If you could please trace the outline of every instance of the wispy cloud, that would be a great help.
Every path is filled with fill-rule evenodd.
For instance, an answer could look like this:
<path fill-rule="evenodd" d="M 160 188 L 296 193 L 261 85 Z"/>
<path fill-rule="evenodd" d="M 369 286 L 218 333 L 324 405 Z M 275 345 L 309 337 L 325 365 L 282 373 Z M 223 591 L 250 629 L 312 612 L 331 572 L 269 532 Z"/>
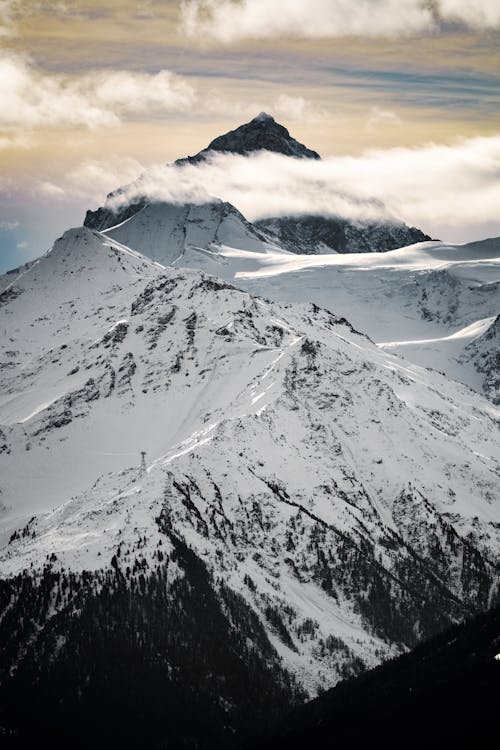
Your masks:
<path fill-rule="evenodd" d="M 14 240 L 28 241 L 30 246 L 22 257 L 15 248 L 0 258 L 0 267 L 9 268 L 48 249 L 56 236 L 69 226 L 80 224 L 87 208 L 95 208 L 102 203 L 106 194 L 121 184 L 129 185 L 113 205 L 147 194 L 151 200 L 201 203 L 219 198 L 234 203 L 250 220 L 265 216 L 308 213 L 339 214 L 356 219 L 394 216 L 420 228 L 433 236 L 449 241 L 459 242 L 500 234 L 498 207 L 500 203 L 500 135 L 487 138 L 472 138 L 449 145 L 429 145 L 419 148 L 403 148 L 367 151 L 359 156 L 330 158 L 320 161 L 293 159 L 276 154 L 262 153 L 249 157 L 219 154 L 206 163 L 182 168 L 159 165 L 146 171 L 138 161 L 117 156 L 100 160 L 85 160 L 78 166 L 67 170 L 61 178 L 52 176 L 51 180 L 31 180 L 23 184 L 0 178 L 3 220 L 10 222 L 14 216 L 23 226 L 22 236 Z"/>
<path fill-rule="evenodd" d="M 272 215 L 304 214 L 344 215 L 353 219 L 387 217 L 401 218 L 414 225 L 439 231 L 439 225 L 465 227 L 496 220 L 500 203 L 500 135 L 492 137 L 472 138 L 449 145 L 429 145 L 418 148 L 401 148 L 368 151 L 357 157 L 337 157 L 318 161 L 290 158 L 262 151 L 250 157 L 225 154 L 214 155 L 209 161 L 195 165 L 158 167 L 148 170 L 114 199 L 114 205 L 133 200 L 140 195 L 147 195 L 153 200 L 202 203 L 214 196 L 236 205 L 250 220 Z"/>
<path fill-rule="evenodd" d="M 35 182 L 34 193 L 41 193 L 46 197 L 60 201 L 75 201 L 75 199 L 85 200 L 92 204 L 99 200 L 99 196 L 104 196 L 118 185 L 135 181 L 144 171 L 144 167 L 135 159 L 115 156 L 111 156 L 105 160 L 88 159 L 69 170 L 61 181 L 57 182 L 47 180 Z"/>
<path fill-rule="evenodd" d="M 32 144 L 31 134 L 29 132 L 11 133 L 4 132 L 0 137 L 0 150 L 13 149 L 24 149 L 29 148 Z"/>
<path fill-rule="evenodd" d="M 500 8 L 497 0 L 391 0 L 358 0 L 354 3 L 343 0 L 281 0 L 278 11 L 275 5 L 266 0 L 181 0 L 182 29 L 185 34 L 202 39 L 209 37 L 227 43 L 244 38 L 269 38 L 281 36 L 305 38 L 321 38 L 351 36 L 377 37 L 435 32 L 443 23 L 452 22 L 479 29 L 496 28 L 500 26 Z"/>
<path fill-rule="evenodd" d="M 378 107 L 372 107 L 368 117 L 366 126 L 368 130 L 375 130 L 377 127 L 387 125 L 401 125 L 401 119 L 397 114 L 392 111 L 382 109 Z"/>
<path fill-rule="evenodd" d="M 436 0 L 436 8 L 438 17 L 448 21 L 452 21 L 461 23 L 472 28 L 481 29 L 498 28 L 500 25 L 500 3 L 496 0 Z"/>
<path fill-rule="evenodd" d="M 3 231 L 12 231 L 18 227 L 19 227 L 19 221 L 15 220 L 0 220 L 0 230 Z"/>
<path fill-rule="evenodd" d="M 0 0 L 0 38 L 14 35 L 16 29 L 13 16 L 14 9 L 12 0 Z"/>
<path fill-rule="evenodd" d="M 299 94 L 283 92 L 276 96 L 270 94 L 258 96 L 252 91 L 253 96 L 245 96 L 241 93 L 240 98 L 230 97 L 216 89 L 211 89 L 199 96 L 198 102 L 202 112 L 224 115 L 230 112 L 233 118 L 251 119 L 260 111 L 265 111 L 286 122 L 315 123 L 320 122 L 326 118 L 326 113 L 319 105 Z"/>
<path fill-rule="evenodd" d="M 326 113 L 307 99 L 301 96 L 290 95 L 285 93 L 279 95 L 270 108 L 275 115 L 287 121 L 312 122 L 316 122 L 325 119 Z M 253 111 L 258 111 L 255 107 Z"/>
<path fill-rule="evenodd" d="M 3 52 L 0 57 L 0 127 L 15 128 L 24 128 L 72 126 L 85 126 L 90 128 L 119 125 L 123 118 L 144 115 L 150 117 L 156 114 L 184 110 L 192 107 L 195 97 L 194 89 L 183 79 L 166 70 L 151 74 L 126 71 L 100 70 L 78 75 L 49 74 L 39 69 L 28 56 Z"/>

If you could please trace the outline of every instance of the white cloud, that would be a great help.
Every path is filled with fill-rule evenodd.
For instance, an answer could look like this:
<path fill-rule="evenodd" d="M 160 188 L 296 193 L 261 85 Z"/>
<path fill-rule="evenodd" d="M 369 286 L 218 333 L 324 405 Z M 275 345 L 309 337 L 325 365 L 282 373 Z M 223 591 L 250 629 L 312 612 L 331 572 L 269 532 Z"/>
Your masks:
<path fill-rule="evenodd" d="M 64 199 L 66 196 L 65 190 L 60 186 L 50 181 L 38 181 L 34 187 L 34 192 L 44 197 L 57 200 Z"/>
<path fill-rule="evenodd" d="M 64 176 L 59 179 L 36 180 L 27 190 L 31 198 L 40 198 L 71 203 L 86 201 L 89 206 L 96 207 L 101 204 L 104 196 L 121 184 L 127 184 L 138 179 L 144 171 L 144 167 L 136 159 L 113 155 L 104 160 L 87 159 L 75 167 L 65 172 Z"/>
<path fill-rule="evenodd" d="M 366 126 L 368 130 L 373 130 L 382 125 L 401 125 L 401 118 L 395 113 L 389 110 L 385 110 L 378 107 L 373 107 L 370 111 Z"/>
<path fill-rule="evenodd" d="M 500 27 L 500 2 L 497 0 L 440 0 L 437 4 L 438 14 L 445 20 L 458 22 L 470 27 L 479 29 L 496 28 Z"/>
<path fill-rule="evenodd" d="M 153 74 L 100 70 L 78 75 L 47 74 L 42 71 L 26 56 L 3 52 L 0 57 L 0 128 L 24 128 L 74 126 L 85 126 L 90 128 L 118 125 L 123 118 L 137 116 L 146 113 L 150 115 L 188 109 L 192 107 L 196 96 L 192 87 L 181 78 L 166 70 Z"/>
<path fill-rule="evenodd" d="M 9 133 L 7 129 L 0 137 L 0 150 L 15 149 L 22 149 L 29 148 L 32 143 L 32 138 L 30 133 Z"/>
<path fill-rule="evenodd" d="M 11 231 L 19 227 L 19 221 L 15 220 L 0 220 L 0 230 L 5 231 Z"/>
<path fill-rule="evenodd" d="M 498 220 L 500 200 L 500 136 L 466 139 L 451 145 L 428 145 L 418 148 L 396 148 L 388 150 L 373 150 L 356 157 L 333 157 L 319 161 L 293 158 L 262 152 L 250 157 L 217 153 L 209 161 L 195 165 L 158 167 L 148 170 L 115 200 L 115 204 L 146 194 L 153 200 L 202 203 L 211 195 L 231 202 L 251 220 L 265 216 L 310 213 L 329 215 L 341 215 L 355 219 L 395 216 L 429 231 L 439 231 L 439 226 L 465 227 Z"/>
<path fill-rule="evenodd" d="M 86 160 L 71 170 L 67 176 L 66 181 L 70 189 L 70 193 L 74 196 L 91 198 L 95 202 L 99 197 L 112 191 L 120 184 L 126 184 L 136 179 L 144 171 L 144 167 L 134 158 L 128 157 L 110 156 L 106 161 L 93 159 Z"/>
<path fill-rule="evenodd" d="M 13 3 L 9 0 L 0 0 L 0 38 L 10 36 L 15 34 L 15 25 L 13 19 Z"/>
<path fill-rule="evenodd" d="M 372 37 L 415 34 L 433 32 L 439 27 L 439 21 L 452 21 L 479 28 L 497 28 L 500 24 L 500 12 L 498 0 L 404 0 L 298 0 L 280 0 L 279 7 L 267 0 L 181 0 L 182 30 L 189 36 L 204 39 L 209 37 L 225 43 L 244 38 L 270 38 L 280 36 L 307 38 L 325 38 L 355 35 Z"/>
<path fill-rule="evenodd" d="M 313 103 L 301 96 L 294 96 L 282 92 L 270 108 L 274 114 L 287 120 L 296 120 L 302 122 L 316 122 L 325 118 L 325 113 L 315 106 Z"/>
<path fill-rule="evenodd" d="M 326 112 L 310 100 L 299 95 L 283 93 L 274 98 L 267 96 L 257 99 L 243 99 L 239 100 L 222 95 L 213 88 L 200 97 L 200 109 L 205 112 L 220 114 L 225 116 L 229 113 L 235 118 L 242 118 L 252 119 L 256 112 L 264 111 L 286 121 L 294 121 L 316 123 L 326 118 Z"/>

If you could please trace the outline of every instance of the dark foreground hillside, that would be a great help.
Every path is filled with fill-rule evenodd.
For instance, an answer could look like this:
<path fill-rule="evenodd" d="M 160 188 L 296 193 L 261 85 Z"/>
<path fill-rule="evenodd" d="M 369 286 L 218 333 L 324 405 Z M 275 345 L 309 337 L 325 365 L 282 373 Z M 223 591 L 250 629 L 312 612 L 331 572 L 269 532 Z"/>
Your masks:
<path fill-rule="evenodd" d="M 334 749 L 375 747 L 388 748 L 430 747 L 453 748 L 498 748 L 500 695 L 500 661 L 494 658 L 500 651 L 500 607 L 451 629 L 416 648 L 410 653 L 339 685 L 312 702 L 293 712 L 272 736 L 252 746 L 252 750 L 292 750 L 306 748 Z"/>
<path fill-rule="evenodd" d="M 177 541 L 173 560 L 182 572 L 168 598 L 165 593 L 168 566 L 165 562 L 147 577 L 138 569 L 123 576 L 118 569 L 99 574 L 68 575 L 48 569 L 36 580 L 25 575 L 0 582 L 0 729 L 0 750 L 18 750 L 35 747 L 70 750 L 105 750 L 136 748 L 179 750 L 234 750 L 237 736 L 247 736 L 254 726 L 271 725 L 272 718 L 285 712 L 304 698 L 301 692 L 282 668 L 260 622 L 244 601 L 221 583 L 216 587 L 204 565 L 181 541 Z M 51 617 L 55 602 L 66 602 L 59 613 Z"/>

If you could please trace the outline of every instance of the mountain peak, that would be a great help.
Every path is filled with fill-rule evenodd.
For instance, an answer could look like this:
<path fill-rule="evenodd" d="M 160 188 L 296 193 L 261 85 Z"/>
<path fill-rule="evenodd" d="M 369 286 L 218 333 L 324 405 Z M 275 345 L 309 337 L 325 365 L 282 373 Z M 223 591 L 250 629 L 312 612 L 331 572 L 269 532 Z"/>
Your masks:
<path fill-rule="evenodd" d="M 255 122 L 270 121 L 275 122 L 274 118 L 266 112 L 262 111 L 250 122 Z"/>
<path fill-rule="evenodd" d="M 266 112 L 261 112 L 248 123 L 243 124 L 235 129 L 215 138 L 208 146 L 196 155 L 177 160 L 176 164 L 181 165 L 188 163 L 196 163 L 204 160 L 210 152 L 222 152 L 246 155 L 258 151 L 268 151 L 298 158 L 320 159 L 319 154 L 302 144 L 292 137 L 287 129 Z"/>

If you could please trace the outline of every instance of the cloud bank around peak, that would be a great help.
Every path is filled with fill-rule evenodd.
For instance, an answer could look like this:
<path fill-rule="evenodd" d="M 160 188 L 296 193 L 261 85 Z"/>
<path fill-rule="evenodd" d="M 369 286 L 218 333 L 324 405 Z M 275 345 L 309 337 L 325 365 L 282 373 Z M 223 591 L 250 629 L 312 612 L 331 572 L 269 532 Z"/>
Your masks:
<path fill-rule="evenodd" d="M 274 4 L 266 0 L 181 0 L 181 23 L 183 32 L 189 36 L 204 39 L 208 37 L 224 43 L 229 43 L 246 38 L 266 39 L 281 36 L 301 38 L 323 38 L 349 36 L 376 37 L 433 33 L 439 30 L 443 24 L 452 23 L 475 29 L 495 29 L 500 27 L 500 5 L 497 0 L 394 0 L 302 0 L 280 0 L 278 13 Z"/>
<path fill-rule="evenodd" d="M 423 147 L 368 151 L 359 156 L 332 157 L 321 161 L 298 159 L 262 152 L 249 157 L 217 153 L 208 162 L 180 167 L 159 165 L 147 170 L 135 159 L 117 155 L 83 161 L 59 178 L 53 175 L 27 182 L 13 182 L 10 178 L 0 177 L 0 220 L 4 222 L 0 236 L 0 269 L 6 270 L 37 256 L 49 248 L 55 237 L 68 227 L 81 224 L 85 210 L 99 207 L 107 193 L 120 185 L 129 184 L 111 205 L 119 207 L 121 201 L 131 201 L 145 194 L 152 201 L 188 202 L 201 203 L 221 199 L 233 203 L 250 221 L 272 215 L 309 214 L 339 215 L 356 220 L 396 217 L 444 241 L 458 243 L 500 235 L 500 134 L 492 137 L 472 138 L 450 145 L 428 145 Z M 31 247 L 22 250 L 17 246 L 25 242 Z"/>
<path fill-rule="evenodd" d="M 154 167 L 130 184 L 111 204 L 115 208 L 142 195 L 156 201 L 201 203 L 216 197 L 232 203 L 250 220 L 271 216 L 301 214 L 339 215 L 356 220 L 399 218 L 432 234 L 442 234 L 442 227 L 455 226 L 457 230 L 497 221 L 500 202 L 500 135 L 463 140 L 452 145 L 428 145 L 418 148 L 398 148 L 368 151 L 357 157 L 333 157 L 320 161 L 292 158 L 268 152 L 260 152 L 247 157 L 229 154 L 214 154 L 205 162 L 178 167 L 174 165 Z"/>

